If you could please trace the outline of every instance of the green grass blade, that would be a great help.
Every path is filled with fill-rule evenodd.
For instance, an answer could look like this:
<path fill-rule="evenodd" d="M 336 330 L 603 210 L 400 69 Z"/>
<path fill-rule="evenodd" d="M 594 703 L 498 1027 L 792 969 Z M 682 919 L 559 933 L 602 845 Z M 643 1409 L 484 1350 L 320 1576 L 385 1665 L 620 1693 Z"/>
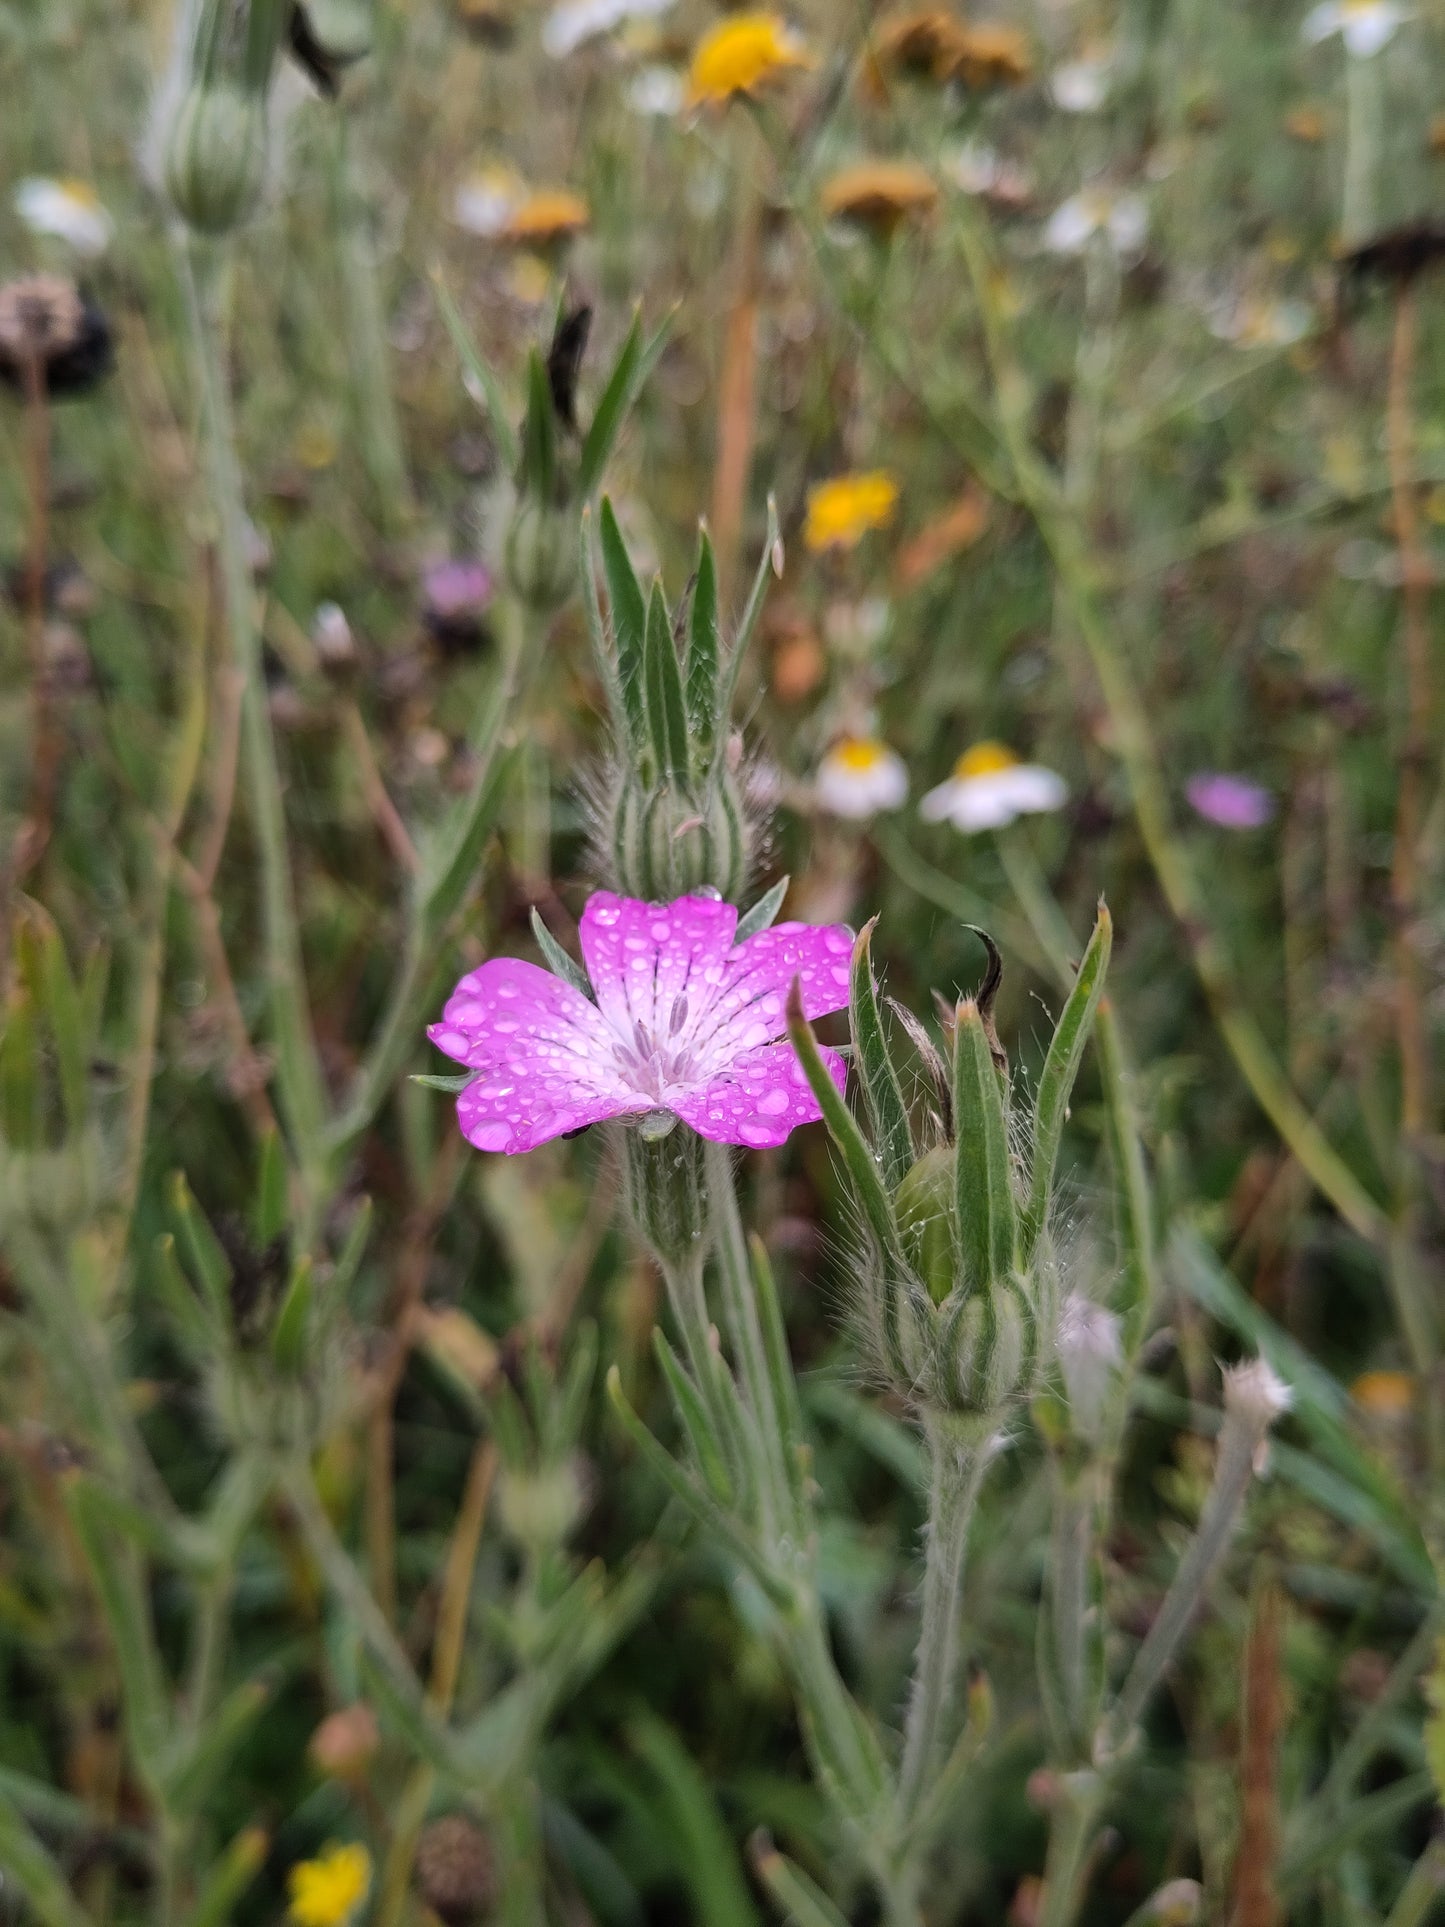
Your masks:
<path fill-rule="evenodd" d="M 860 931 L 852 952 L 851 969 L 850 1023 L 854 1056 L 874 1137 L 882 1160 L 884 1181 L 892 1193 L 917 1158 L 903 1093 L 887 1047 L 871 962 L 871 937 L 877 921 L 876 916 Z"/>
<path fill-rule="evenodd" d="M 1055 1167 L 1075 1078 L 1102 993 L 1112 942 L 1112 922 L 1107 908 L 1101 902 L 1093 932 L 1053 1035 L 1039 1081 L 1033 1119 L 1029 1197 L 1023 1220 L 1022 1252 L 1026 1262 L 1044 1228 L 1052 1192 Z"/>

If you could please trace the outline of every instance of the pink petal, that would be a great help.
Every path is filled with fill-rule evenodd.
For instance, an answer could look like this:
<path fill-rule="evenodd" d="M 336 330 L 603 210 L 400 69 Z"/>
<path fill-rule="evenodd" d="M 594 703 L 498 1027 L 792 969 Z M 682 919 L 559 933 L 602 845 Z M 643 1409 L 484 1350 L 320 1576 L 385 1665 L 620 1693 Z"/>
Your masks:
<path fill-rule="evenodd" d="M 790 1042 L 768 1044 L 743 1054 L 675 1106 L 678 1115 L 703 1138 L 760 1149 L 782 1145 L 795 1127 L 818 1120 L 822 1114 Z M 821 1054 L 840 1092 L 844 1086 L 846 1071 L 843 1059 L 834 1051 L 823 1047 Z"/>
<path fill-rule="evenodd" d="M 434 1045 L 481 1075 L 458 1097 L 458 1116 L 465 1136 L 482 1150 L 519 1152 L 599 1119 L 651 1108 L 618 1077 L 611 1037 L 597 1009 L 574 988 L 531 963 L 503 957 L 489 961 L 462 979 L 447 1002 L 442 1020 L 427 1031 Z"/>
<path fill-rule="evenodd" d="M 795 977 L 800 981 L 804 1012 L 810 1022 L 848 1005 L 852 936 L 846 927 L 785 923 L 756 934 L 731 952 L 723 980 L 706 1017 L 696 1028 L 693 1046 L 705 1066 L 721 1068 L 732 1057 L 778 1039 L 786 1029 L 786 996 Z"/>
<path fill-rule="evenodd" d="M 580 944 L 599 1007 L 617 1035 L 630 1042 L 639 1023 L 648 1034 L 663 1040 L 692 1024 L 723 982 L 737 921 L 736 907 L 717 899 L 692 895 L 667 903 L 649 903 L 599 890 L 588 899 L 580 921 Z"/>

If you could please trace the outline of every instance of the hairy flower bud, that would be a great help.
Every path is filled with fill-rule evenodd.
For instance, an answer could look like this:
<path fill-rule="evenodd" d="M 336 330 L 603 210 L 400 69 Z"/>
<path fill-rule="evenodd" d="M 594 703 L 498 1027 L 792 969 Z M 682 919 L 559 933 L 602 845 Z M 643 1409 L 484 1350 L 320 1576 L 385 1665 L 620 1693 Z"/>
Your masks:
<path fill-rule="evenodd" d="M 566 510 L 524 494 L 517 501 L 505 539 L 504 560 L 507 582 L 521 603 L 543 614 L 564 604 L 576 584 L 577 558 L 574 516 Z"/>
<path fill-rule="evenodd" d="M 231 82 L 194 85 L 182 101 L 167 138 L 164 159 L 165 186 L 178 215 L 193 229 L 212 236 L 228 233 L 247 219 L 259 202 L 266 171 L 266 119 L 264 99 Z"/>
<path fill-rule="evenodd" d="M 667 780 L 655 785 L 643 781 L 635 770 L 621 769 L 610 806 L 607 839 L 608 864 L 620 891 L 650 900 L 665 900 L 710 889 L 726 900 L 736 901 L 744 889 L 752 867 L 756 834 L 735 778 L 727 772 L 699 798 L 687 786 Z"/>

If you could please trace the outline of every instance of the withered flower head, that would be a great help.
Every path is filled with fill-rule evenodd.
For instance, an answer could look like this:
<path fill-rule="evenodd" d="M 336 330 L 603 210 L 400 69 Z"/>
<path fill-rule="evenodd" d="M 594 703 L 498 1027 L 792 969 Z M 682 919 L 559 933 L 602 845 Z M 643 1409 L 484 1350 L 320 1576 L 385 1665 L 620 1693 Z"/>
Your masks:
<path fill-rule="evenodd" d="M 96 384 L 111 368 L 112 335 L 104 314 L 67 278 L 52 274 L 33 274 L 0 284 L 0 381 L 23 393 L 37 371 L 49 396 L 83 393 Z"/>
<path fill-rule="evenodd" d="M 845 220 L 883 234 L 891 234 L 904 219 L 924 217 L 937 203 L 939 190 L 933 178 L 917 163 L 899 160 L 875 160 L 854 164 L 835 173 L 822 186 L 819 199 L 826 217 Z"/>
<path fill-rule="evenodd" d="M 871 60 L 881 73 L 941 82 L 949 78 L 960 55 L 961 45 L 966 36 L 962 23 L 944 9 L 918 9 L 886 16 L 873 33 L 869 49 Z"/>
<path fill-rule="evenodd" d="M 1022 84 L 1032 76 L 1033 63 L 1027 38 L 1021 30 L 1003 23 L 981 22 L 962 28 L 957 36 L 955 49 L 947 75 L 975 91 L 998 86 Z"/>
<path fill-rule="evenodd" d="M 1406 284 L 1416 279 L 1428 269 L 1445 262 L 1445 221 L 1420 220 L 1400 225 L 1373 236 L 1366 242 L 1343 253 L 1338 261 L 1342 275 L 1347 282 L 1360 283 L 1370 280 Z"/>
<path fill-rule="evenodd" d="M 486 1835 L 466 1816 L 454 1813 L 431 1823 L 420 1838 L 415 1863 L 417 1888 L 422 1898 L 445 1923 L 460 1923 L 478 1917 L 495 1897 L 495 1872 L 493 1852 Z"/>

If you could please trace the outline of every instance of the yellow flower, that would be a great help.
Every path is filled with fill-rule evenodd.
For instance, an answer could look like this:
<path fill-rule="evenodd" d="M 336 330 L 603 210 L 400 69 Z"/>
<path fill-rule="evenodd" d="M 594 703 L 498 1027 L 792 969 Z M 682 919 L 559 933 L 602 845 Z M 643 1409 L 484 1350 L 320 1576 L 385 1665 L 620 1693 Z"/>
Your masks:
<path fill-rule="evenodd" d="M 889 233 L 907 216 L 921 216 L 932 210 L 938 199 L 938 186 L 924 168 L 910 161 L 872 160 L 849 166 L 832 175 L 823 185 L 819 197 L 825 215 Z"/>
<path fill-rule="evenodd" d="M 1378 1369 L 1366 1372 L 1355 1379 L 1350 1387 L 1350 1394 L 1355 1403 L 1372 1416 L 1389 1419 L 1398 1419 L 1408 1414 L 1415 1402 L 1416 1386 L 1412 1375 L 1400 1371 Z"/>
<path fill-rule="evenodd" d="M 751 92 L 789 68 L 807 67 L 812 63 L 804 47 L 778 14 L 767 12 L 738 13 L 709 31 L 696 46 L 689 71 L 688 104 L 727 103 L 735 94 Z"/>
<path fill-rule="evenodd" d="M 329 1846 L 318 1858 L 296 1864 L 289 1873 L 290 1914 L 297 1927 L 345 1927 L 367 1896 L 371 1881 L 371 1861 L 367 1849 L 359 1843 Z"/>
<path fill-rule="evenodd" d="M 854 548 L 868 531 L 884 527 L 892 518 L 900 490 L 891 474 L 881 471 L 847 474 L 822 482 L 809 491 L 803 542 L 813 553 L 834 547 Z"/>
<path fill-rule="evenodd" d="M 527 196 L 511 213 L 500 230 L 501 237 L 509 241 L 535 245 L 556 241 L 578 232 L 589 224 L 590 212 L 587 201 L 568 190 L 539 190 Z"/>
<path fill-rule="evenodd" d="M 921 9 L 890 16 L 875 28 L 870 45 L 870 57 L 880 71 L 895 72 L 907 77 L 940 81 L 948 78 L 961 58 L 967 31 L 955 17 L 943 9 Z"/>

